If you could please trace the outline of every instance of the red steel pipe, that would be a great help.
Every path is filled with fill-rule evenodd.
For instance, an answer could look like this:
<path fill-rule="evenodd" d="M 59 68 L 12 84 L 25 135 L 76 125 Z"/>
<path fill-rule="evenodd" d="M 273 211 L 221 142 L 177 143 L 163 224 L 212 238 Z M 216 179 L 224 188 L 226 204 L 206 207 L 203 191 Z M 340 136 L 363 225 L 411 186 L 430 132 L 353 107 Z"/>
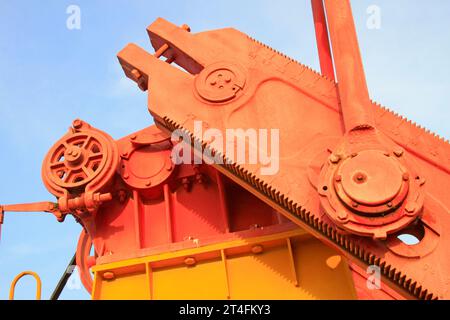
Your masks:
<path fill-rule="evenodd" d="M 346 132 L 361 129 L 374 128 L 374 120 L 371 108 L 371 104 L 369 96 L 360 52 L 351 7 L 349 0 L 325 0 L 325 5 L 329 30 L 333 52 L 333 56 L 338 84 L 342 113 Z"/>
<path fill-rule="evenodd" d="M 313 13 L 315 32 L 319 58 L 321 71 L 322 74 L 332 80 L 335 81 L 334 67 L 333 64 L 329 39 L 327 25 L 323 3 L 323 0 L 311 0 L 312 12 Z"/>

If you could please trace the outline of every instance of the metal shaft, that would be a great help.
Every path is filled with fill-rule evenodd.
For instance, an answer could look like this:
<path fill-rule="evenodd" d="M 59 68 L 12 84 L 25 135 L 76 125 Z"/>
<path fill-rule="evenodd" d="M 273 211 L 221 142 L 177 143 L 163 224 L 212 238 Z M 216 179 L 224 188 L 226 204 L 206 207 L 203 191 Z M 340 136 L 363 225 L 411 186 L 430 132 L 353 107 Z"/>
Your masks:
<path fill-rule="evenodd" d="M 312 11 L 313 13 L 315 31 L 320 64 L 321 69 L 321 73 L 325 76 L 334 81 L 335 79 L 334 69 L 333 62 L 332 58 L 327 25 L 323 3 L 323 0 L 311 0 Z"/>
<path fill-rule="evenodd" d="M 360 52 L 350 3 L 349 0 L 325 0 L 325 4 L 329 30 L 333 52 L 333 56 L 338 84 L 342 113 L 346 132 L 362 129 L 374 128 L 374 120 L 371 108 L 371 104 L 369 96 Z"/>

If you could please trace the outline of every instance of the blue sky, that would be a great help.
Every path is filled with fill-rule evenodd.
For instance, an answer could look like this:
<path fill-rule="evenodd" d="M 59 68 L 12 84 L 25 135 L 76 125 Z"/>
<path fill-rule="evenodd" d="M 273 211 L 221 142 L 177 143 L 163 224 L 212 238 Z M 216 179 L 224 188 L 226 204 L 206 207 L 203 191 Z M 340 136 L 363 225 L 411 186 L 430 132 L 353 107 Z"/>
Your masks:
<path fill-rule="evenodd" d="M 67 130 L 74 118 L 80 118 L 118 138 L 151 124 L 152 120 L 146 109 L 146 95 L 124 77 L 116 58 L 116 53 L 130 41 L 150 50 L 145 28 L 159 16 L 178 24 L 188 23 L 194 32 L 232 26 L 316 69 L 318 65 L 309 0 L 248 1 L 236 0 L 221 1 L 179 0 L 165 1 L 107 0 L 71 1 L 60 0 L 34 1 L 0 0 L 0 138 L 1 166 L 0 203 L 12 203 L 53 200 L 41 182 L 40 171 L 43 158 L 48 150 Z M 448 78 L 450 70 L 450 2 L 445 0 L 424 1 L 420 0 L 353 0 L 353 8 L 369 87 L 372 98 L 446 138 L 450 138 L 450 82 Z M 34 270 L 41 275 L 43 283 L 43 299 L 48 298 L 75 249 L 80 227 L 70 218 L 60 225 L 50 214 L 6 214 L 0 246 L 0 299 L 7 299 L 10 281 L 22 270 Z M 69 30 L 66 26 L 66 8 L 73 3 L 81 8 L 81 30 Z M 367 29 L 366 22 L 369 16 L 365 10 L 371 5 L 377 5 L 381 10 L 381 29 Z M 34 282 L 24 278 L 16 290 L 16 298 L 30 299 L 34 298 Z M 90 298 L 83 289 L 78 289 L 64 290 L 63 299 L 79 299 Z"/>

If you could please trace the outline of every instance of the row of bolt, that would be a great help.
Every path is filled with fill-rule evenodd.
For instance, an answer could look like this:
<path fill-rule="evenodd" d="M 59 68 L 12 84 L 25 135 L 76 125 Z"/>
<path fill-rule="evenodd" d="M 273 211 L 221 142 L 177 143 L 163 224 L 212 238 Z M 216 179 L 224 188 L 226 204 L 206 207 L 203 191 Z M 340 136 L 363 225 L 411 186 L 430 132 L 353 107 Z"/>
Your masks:
<path fill-rule="evenodd" d="M 183 262 L 186 266 L 191 267 L 196 265 L 197 261 L 195 257 L 186 257 Z M 105 280 L 114 280 L 116 276 L 114 272 L 110 271 L 107 271 L 102 274 L 102 278 Z M 260 254 L 264 251 L 262 245 L 255 245 L 251 247 L 251 252 L 254 254 Z"/>

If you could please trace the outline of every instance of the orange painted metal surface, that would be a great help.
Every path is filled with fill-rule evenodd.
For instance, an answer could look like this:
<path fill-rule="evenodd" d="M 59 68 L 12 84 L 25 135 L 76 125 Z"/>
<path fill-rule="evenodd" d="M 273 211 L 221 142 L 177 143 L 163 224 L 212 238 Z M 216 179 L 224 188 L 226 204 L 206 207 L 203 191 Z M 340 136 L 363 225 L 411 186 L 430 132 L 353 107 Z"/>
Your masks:
<path fill-rule="evenodd" d="M 326 263 L 335 267 L 343 257 L 349 262 L 358 298 L 393 299 L 408 298 L 431 299 L 450 299 L 448 239 L 450 201 L 447 196 L 450 180 L 450 147 L 448 143 L 370 100 L 366 83 L 349 1 L 339 0 L 312 1 L 322 75 L 234 29 L 192 33 L 187 25 L 179 27 L 163 19 L 157 20 L 146 29 L 155 52 L 151 54 L 133 44 L 127 45 L 117 56 L 127 77 L 136 82 L 141 90 L 148 91 L 148 108 L 156 124 L 115 141 L 107 134 L 78 119 L 64 136 L 51 148 L 43 162 L 42 177 L 46 188 L 57 198 L 57 202 L 0 206 L 0 223 L 5 211 L 43 211 L 53 213 L 61 223 L 67 214 L 72 214 L 83 227 L 78 244 L 76 259 L 84 286 L 90 292 L 96 289 L 89 270 L 94 267 L 103 278 L 95 282 L 108 285 L 116 276 L 104 266 L 125 267 L 133 283 L 132 273 L 139 271 L 145 282 L 152 267 L 166 268 L 176 263 L 195 266 L 198 258 L 191 256 L 151 260 L 166 253 L 188 251 L 210 259 L 219 257 L 196 249 L 240 240 L 268 236 L 303 228 L 337 253 Z M 260 164 L 236 163 L 228 151 L 220 150 L 195 129 L 195 121 L 201 121 L 203 130 L 214 128 L 222 132 L 228 129 L 260 129 L 275 128 L 279 130 L 279 171 L 274 175 L 262 175 Z M 205 150 L 224 163 L 192 163 L 174 164 L 172 150 L 180 143 L 170 139 L 170 133 L 178 129 L 190 136 L 195 155 Z M 366 289 L 367 265 L 377 266 L 387 287 L 375 293 Z M 407 245 L 397 238 L 403 234 L 413 235 L 420 241 L 416 246 Z M 253 254 L 261 253 L 264 246 L 257 245 L 249 251 Z M 286 252 L 292 254 L 292 248 L 287 245 Z"/>
<path fill-rule="evenodd" d="M 222 150 L 216 150 L 194 130 L 194 121 L 202 120 L 206 127 L 218 129 L 223 132 L 228 128 L 280 128 L 280 172 L 274 177 L 261 176 L 258 165 L 227 162 L 223 165 L 212 165 L 218 170 L 299 225 L 340 250 L 350 259 L 362 265 L 374 264 L 381 268 L 384 279 L 404 296 L 424 299 L 448 298 L 448 271 L 450 267 L 447 248 L 448 239 L 444 231 L 450 226 L 448 207 L 449 201 L 445 194 L 449 181 L 449 144 L 369 100 L 348 1 L 328 1 L 326 6 L 339 86 L 306 67 L 276 52 L 236 30 L 228 29 L 192 34 L 162 19 L 158 19 L 147 29 L 153 46 L 157 51 L 165 44 L 164 56 L 188 71 L 181 70 L 147 53 L 132 43 L 119 52 L 119 58 L 126 75 L 132 78 L 135 69 L 148 81 L 148 107 L 158 126 L 167 132 L 180 129 L 192 136 L 193 141 L 220 155 Z M 415 235 L 421 240 L 417 246 L 407 246 L 396 237 L 404 232 Z M 216 76 L 224 71 L 229 75 L 230 81 L 218 86 Z M 228 160 L 228 153 L 222 153 L 224 159 Z"/>

